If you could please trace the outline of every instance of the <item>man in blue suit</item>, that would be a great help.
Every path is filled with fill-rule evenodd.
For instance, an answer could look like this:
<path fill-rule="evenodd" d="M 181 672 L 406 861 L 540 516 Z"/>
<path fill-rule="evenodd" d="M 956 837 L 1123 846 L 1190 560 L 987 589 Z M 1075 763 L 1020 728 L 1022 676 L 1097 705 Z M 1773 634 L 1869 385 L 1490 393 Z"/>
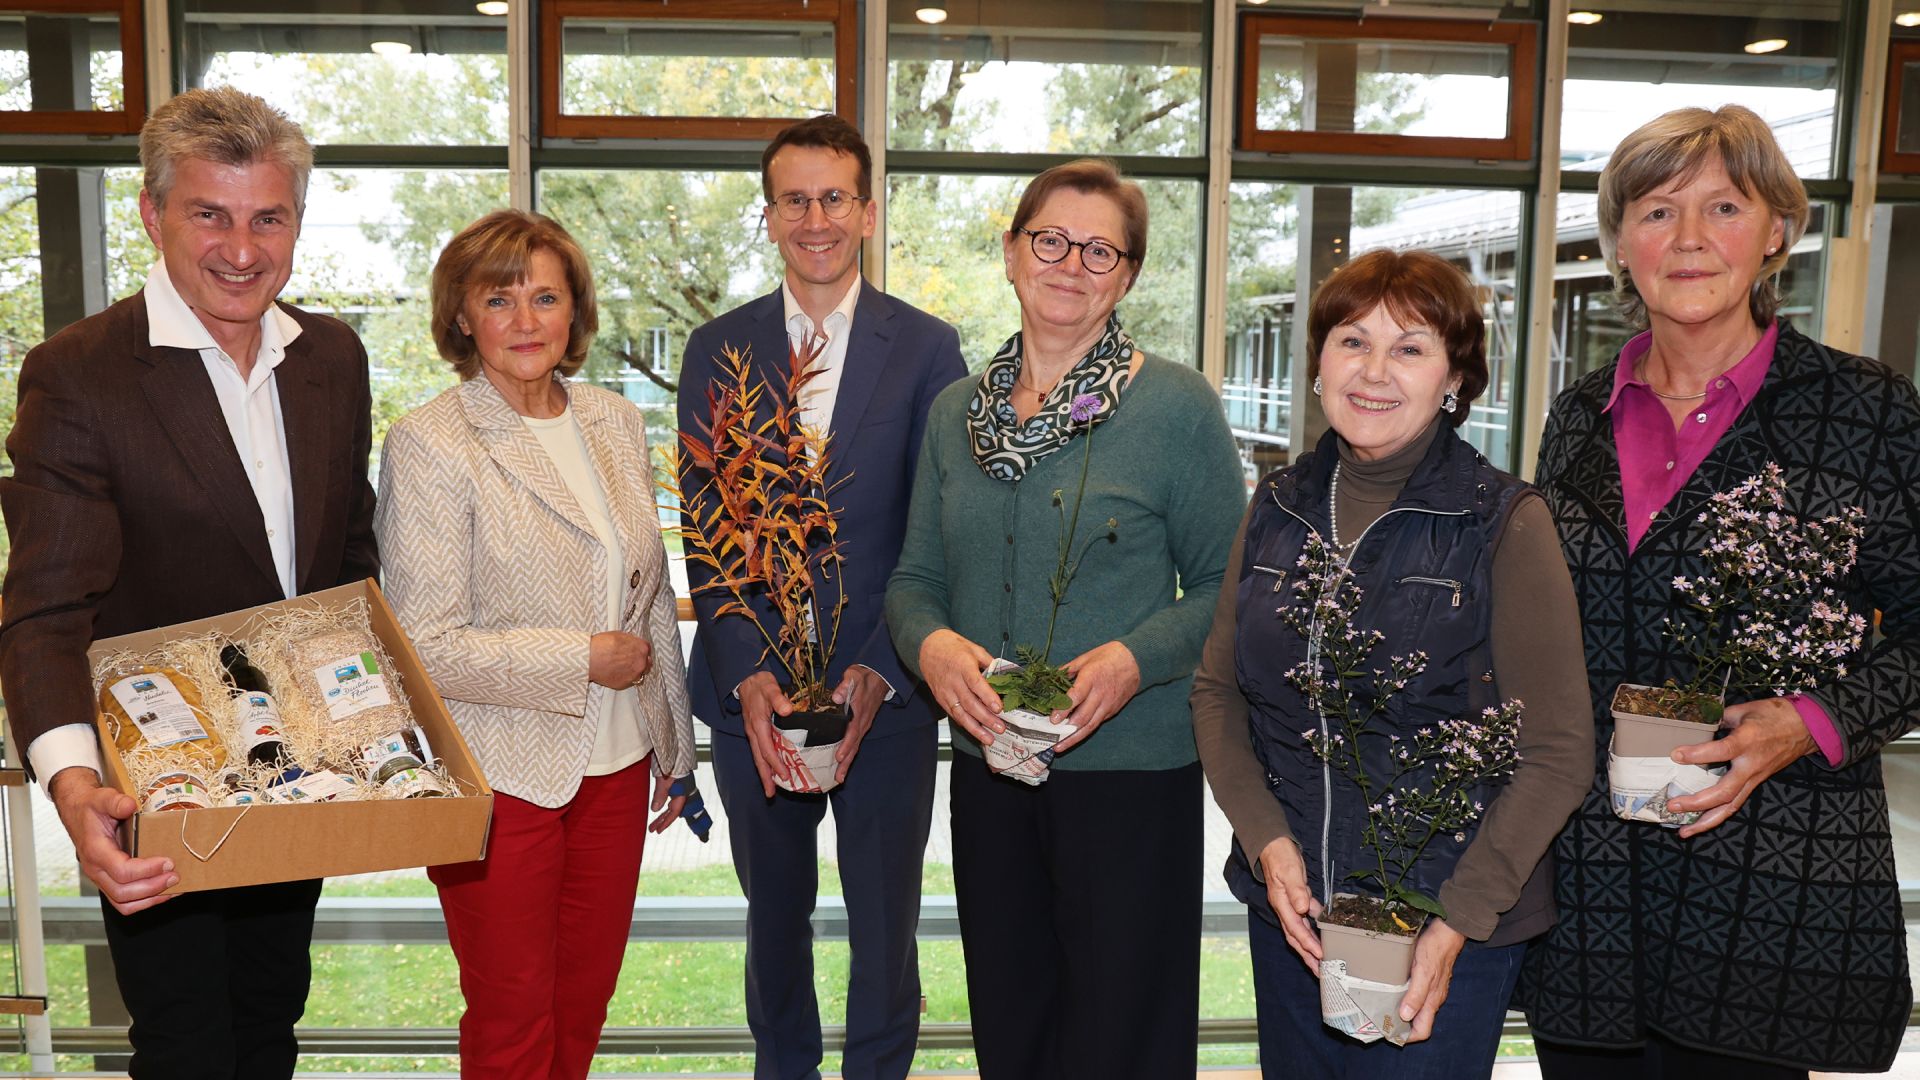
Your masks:
<path fill-rule="evenodd" d="M 883 617 L 883 592 L 900 552 L 927 410 L 937 392 L 966 374 L 954 328 L 864 283 L 857 268 L 860 242 L 874 231 L 870 154 L 857 129 L 835 115 L 795 123 L 775 137 L 762 156 L 763 218 L 786 266 L 782 287 L 702 326 L 688 338 L 680 383 L 679 421 L 682 431 L 697 431 L 723 348 L 751 348 L 754 370 L 771 387 L 780 387 L 790 348 L 821 351 L 799 402 L 806 423 L 832 432 L 828 477 L 847 559 L 841 568 L 847 600 L 828 677 L 854 716 L 836 759 L 839 786 L 823 797 L 776 790 L 775 718 L 794 709 L 779 687 L 789 679 L 750 620 L 737 615 L 717 617 L 723 594 L 697 591 L 712 570 L 688 563 L 699 624 L 688 673 L 694 712 L 713 729 L 713 763 L 738 877 L 748 901 L 746 1014 L 757 1045 L 756 1079 L 801 1080 L 818 1077 L 823 1048 L 813 978 L 810 920 L 817 890 L 816 829 L 832 804 L 852 951 L 843 1073 L 850 1080 L 905 1077 L 916 1045 L 920 1003 L 916 942 L 922 863 L 930 822 L 936 755 L 935 713 L 894 652 Z"/>

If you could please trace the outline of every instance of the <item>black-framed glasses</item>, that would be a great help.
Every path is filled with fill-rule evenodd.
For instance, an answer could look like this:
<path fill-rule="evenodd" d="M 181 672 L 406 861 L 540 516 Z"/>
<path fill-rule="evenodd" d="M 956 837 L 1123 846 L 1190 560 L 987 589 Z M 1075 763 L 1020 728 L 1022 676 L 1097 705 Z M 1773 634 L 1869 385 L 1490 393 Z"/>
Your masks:
<path fill-rule="evenodd" d="M 800 221 L 808 215 L 810 204 L 817 201 L 828 218 L 835 220 L 845 219 L 852 211 L 856 204 L 867 201 L 867 197 L 859 196 L 835 189 L 831 189 L 817 197 L 796 193 L 788 193 L 776 197 L 771 206 L 784 221 Z"/>
<path fill-rule="evenodd" d="M 1073 241 L 1063 233 L 1052 229 L 1034 230 L 1021 228 L 1016 231 L 1029 236 L 1032 250 L 1036 258 L 1050 264 L 1064 260 L 1073 248 L 1081 248 L 1081 263 L 1089 273 L 1104 274 L 1113 271 L 1129 253 L 1102 240 Z"/>

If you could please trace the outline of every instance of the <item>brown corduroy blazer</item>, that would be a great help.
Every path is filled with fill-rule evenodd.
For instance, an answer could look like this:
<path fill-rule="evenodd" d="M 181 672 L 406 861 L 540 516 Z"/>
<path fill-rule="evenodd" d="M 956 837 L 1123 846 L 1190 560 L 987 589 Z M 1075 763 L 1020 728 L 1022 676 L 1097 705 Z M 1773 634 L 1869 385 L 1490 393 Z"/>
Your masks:
<path fill-rule="evenodd" d="M 91 722 L 95 711 L 86 648 L 95 640 L 283 599 L 258 504 L 202 363 L 194 350 L 150 346 L 144 295 L 137 293 L 63 330 L 27 354 L 19 376 L 18 409 L 6 446 L 14 474 L 0 480 L 0 501 L 12 546 L 0 623 L 0 684 L 19 751 L 53 726 Z M 305 593 L 378 575 L 379 563 L 373 529 L 374 493 L 367 480 L 371 408 L 367 354 L 344 322 L 281 305 L 303 328 L 275 372 L 294 496 L 297 590 Z"/>

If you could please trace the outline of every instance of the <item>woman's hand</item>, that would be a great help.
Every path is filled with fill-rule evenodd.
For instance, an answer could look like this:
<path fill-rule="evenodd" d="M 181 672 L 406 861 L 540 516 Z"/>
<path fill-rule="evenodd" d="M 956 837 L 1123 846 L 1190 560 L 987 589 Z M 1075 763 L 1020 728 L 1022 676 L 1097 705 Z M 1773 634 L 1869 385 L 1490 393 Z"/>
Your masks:
<path fill-rule="evenodd" d="M 1257 858 L 1265 882 L 1270 905 L 1276 913 L 1290 945 L 1317 978 L 1322 954 L 1321 945 L 1309 919 L 1320 914 L 1323 907 L 1307 887 L 1303 860 L 1298 845 L 1289 837 L 1278 837 L 1267 845 Z"/>
<path fill-rule="evenodd" d="M 650 809 L 658 815 L 648 825 L 648 831 L 656 834 L 664 831 L 679 817 L 687 800 L 686 795 L 670 796 L 669 791 L 676 778 L 655 776 L 650 778 L 653 785 Z"/>
<path fill-rule="evenodd" d="M 1426 1040 L 1431 1036 L 1435 1015 L 1448 996 L 1453 966 L 1467 939 L 1439 918 L 1430 920 L 1416 938 L 1410 984 L 1399 1008 L 1400 1019 L 1412 1023 L 1412 1031 L 1406 1041 L 1410 1043 Z"/>
<path fill-rule="evenodd" d="M 1077 726 L 1077 730 L 1059 743 L 1055 751 L 1063 753 L 1088 738 L 1098 727 L 1122 708 L 1140 688 L 1140 674 L 1138 665 L 1130 650 L 1118 641 L 1110 641 L 1076 657 L 1064 666 L 1064 670 L 1076 679 L 1068 694 L 1073 703 L 1070 710 L 1055 711 L 1052 717 L 1056 722 L 1063 719 Z"/>
<path fill-rule="evenodd" d="M 616 690 L 625 689 L 639 682 L 651 667 L 651 644 L 644 638 L 618 631 L 595 633 L 590 640 L 589 678 L 591 682 Z"/>
<path fill-rule="evenodd" d="M 1794 704 L 1786 698 L 1770 698 L 1726 707 L 1721 724 L 1731 732 L 1723 739 L 1676 749 L 1671 756 L 1676 762 L 1703 766 L 1729 761 L 1728 771 L 1717 783 L 1699 792 L 1669 801 L 1668 808 L 1679 813 L 1704 811 L 1699 819 L 1679 831 L 1680 838 L 1688 838 L 1717 827 L 1742 807 L 1760 783 L 1798 759 L 1818 748 Z"/>
<path fill-rule="evenodd" d="M 919 649 L 920 672 L 935 696 L 934 703 L 946 711 L 950 719 L 983 743 L 992 743 L 994 735 L 1004 731 L 1004 723 L 999 719 L 1000 699 L 981 673 L 994 659 L 983 648 L 949 629 L 944 628 L 927 635 Z"/>

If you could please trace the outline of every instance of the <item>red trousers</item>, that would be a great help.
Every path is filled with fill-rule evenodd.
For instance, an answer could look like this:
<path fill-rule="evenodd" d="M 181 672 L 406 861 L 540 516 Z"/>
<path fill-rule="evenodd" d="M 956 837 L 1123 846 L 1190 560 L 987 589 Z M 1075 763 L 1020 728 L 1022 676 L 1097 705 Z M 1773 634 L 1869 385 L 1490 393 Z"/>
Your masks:
<path fill-rule="evenodd" d="M 486 857 L 482 861 L 429 868 L 429 877 L 437 885 L 467 1007 L 460 1024 L 461 1076 L 507 1080 L 578 1080 L 588 1075 L 628 940 L 647 821 L 650 758 L 611 775 L 584 778 L 580 790 L 566 806 L 550 810 L 497 791 Z"/>

